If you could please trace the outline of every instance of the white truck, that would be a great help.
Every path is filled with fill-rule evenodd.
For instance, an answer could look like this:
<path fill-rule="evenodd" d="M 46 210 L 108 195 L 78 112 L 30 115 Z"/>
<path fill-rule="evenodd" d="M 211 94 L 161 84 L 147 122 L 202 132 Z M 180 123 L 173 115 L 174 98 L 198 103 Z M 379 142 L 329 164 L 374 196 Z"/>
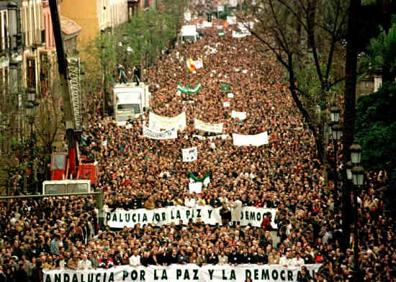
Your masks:
<path fill-rule="evenodd" d="M 182 42 L 194 42 L 198 40 L 199 36 L 196 25 L 185 25 L 181 27 L 180 38 Z"/>
<path fill-rule="evenodd" d="M 151 94 L 149 91 L 149 87 L 142 82 L 140 82 L 138 86 L 136 83 L 115 84 L 113 88 L 113 96 L 114 118 L 115 122 L 119 125 L 126 125 L 127 120 L 132 120 L 140 116 L 144 112 L 148 110 L 150 103 Z"/>

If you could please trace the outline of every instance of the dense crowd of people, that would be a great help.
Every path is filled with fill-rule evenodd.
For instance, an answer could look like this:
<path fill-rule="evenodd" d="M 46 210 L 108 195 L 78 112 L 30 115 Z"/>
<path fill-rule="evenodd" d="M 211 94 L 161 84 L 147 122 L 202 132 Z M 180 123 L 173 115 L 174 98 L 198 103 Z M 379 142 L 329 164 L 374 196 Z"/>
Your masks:
<path fill-rule="evenodd" d="M 142 137 L 142 127 L 148 120 L 147 112 L 126 127 L 119 126 L 99 113 L 100 97 L 91 97 L 84 136 L 88 144 L 81 151 L 100 162 L 99 189 L 104 189 L 106 206 L 110 209 L 153 209 L 167 206 L 186 205 L 186 199 L 195 198 L 194 205 L 224 206 L 231 211 L 238 200 L 244 206 L 276 208 L 277 230 L 272 230 L 266 223 L 259 227 L 243 227 L 234 222 L 210 226 L 202 222 L 157 226 L 140 224 L 118 230 L 98 226 L 94 198 L 64 199 L 57 198 L 0 203 L 0 281 L 40 281 L 42 277 L 41 269 L 67 268 L 74 269 L 109 268 L 118 265 L 144 266 L 194 263 L 199 265 L 210 264 L 242 264 L 246 263 L 292 265 L 322 263 L 320 271 L 306 281 L 349 281 L 353 269 L 352 248 L 343 253 L 341 246 L 341 216 L 334 208 L 332 197 L 332 185 L 326 183 L 321 165 L 315 156 L 315 144 L 288 92 L 288 87 L 283 81 L 283 72 L 270 53 L 262 52 L 259 42 L 252 36 L 239 39 L 232 38 L 229 26 L 224 37 L 218 35 L 215 22 L 214 27 L 203 31 L 203 38 L 192 44 L 179 44 L 145 73 L 144 81 L 149 84 L 152 95 L 150 110 L 162 116 L 175 116 L 185 111 L 187 116 L 187 128 L 180 132 L 175 140 L 154 140 Z M 380 188 L 387 179 L 381 172 L 367 175 L 367 188 L 359 192 L 360 265 L 367 281 L 392 281 L 396 276 L 395 227 L 391 218 L 385 215 Z M 234 146 L 230 133 L 257 134 L 268 130 L 270 144 L 262 146 Z M 194 172 L 201 177 L 211 171 L 211 183 L 199 194 L 188 192 L 188 172 Z M 194 117 L 209 123 L 223 123 L 226 137 L 220 138 L 194 129 Z M 184 85 L 202 84 L 201 92 L 190 95 L 176 93 L 177 83 Z M 198 160 L 193 162 L 182 162 L 181 149 L 198 146 Z M 186 68 L 187 58 L 202 59 L 204 67 L 191 74 Z M 231 110 L 247 113 L 247 118 L 243 120 L 231 118 Z M 227 93 L 221 90 L 222 82 L 231 85 Z M 229 102 L 229 106 L 224 108 L 224 102 Z"/>

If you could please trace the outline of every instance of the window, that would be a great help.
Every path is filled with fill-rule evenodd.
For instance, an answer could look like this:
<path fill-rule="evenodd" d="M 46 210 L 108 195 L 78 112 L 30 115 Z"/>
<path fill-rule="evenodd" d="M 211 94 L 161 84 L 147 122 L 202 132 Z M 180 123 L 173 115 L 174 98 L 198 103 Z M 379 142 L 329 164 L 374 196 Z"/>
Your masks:
<path fill-rule="evenodd" d="M 2 28 L 2 36 L 4 40 L 4 41 L 3 45 L 4 49 L 8 49 L 8 33 L 7 29 L 8 25 L 8 20 L 6 11 L 4 11 L 2 17 L 2 23 L 3 21 Z"/>
<path fill-rule="evenodd" d="M 41 97 L 44 97 L 48 95 L 48 91 L 49 85 L 48 81 L 49 79 L 49 65 L 48 54 L 45 52 L 40 52 L 40 78 L 39 76 L 40 82 L 40 87 Z"/>
<path fill-rule="evenodd" d="M 26 73 L 27 77 L 26 76 L 27 86 L 30 91 L 35 91 L 36 85 L 36 81 L 35 62 L 35 58 L 33 57 L 27 57 L 27 61 L 26 63 L 27 69 Z"/>
<path fill-rule="evenodd" d="M 53 155 L 52 158 L 51 166 L 51 170 L 65 169 L 66 167 L 66 155 L 62 154 L 58 155 Z"/>
<path fill-rule="evenodd" d="M 140 106 L 137 104 L 118 104 L 117 106 L 117 110 L 120 111 L 127 111 L 133 114 L 137 114 L 140 113 Z"/>
<path fill-rule="evenodd" d="M 4 50 L 4 41 L 5 39 L 2 33 L 3 31 L 3 25 L 5 25 L 5 23 L 3 21 L 3 11 L 1 11 L 0 14 L 1 15 L 0 20 L 1 33 L 0 34 L 0 52 L 1 54 Z"/>

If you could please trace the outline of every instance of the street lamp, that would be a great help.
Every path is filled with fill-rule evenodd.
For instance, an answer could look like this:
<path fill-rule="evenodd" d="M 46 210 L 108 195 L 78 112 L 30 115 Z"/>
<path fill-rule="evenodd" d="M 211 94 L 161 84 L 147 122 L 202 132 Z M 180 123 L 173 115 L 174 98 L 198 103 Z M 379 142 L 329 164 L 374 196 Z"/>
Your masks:
<path fill-rule="evenodd" d="M 330 111 L 330 118 L 331 122 L 335 122 L 337 123 L 339 122 L 340 114 L 341 110 L 340 112 L 339 106 L 338 108 L 336 105 L 332 105 L 334 106 L 331 106 Z"/>
<path fill-rule="evenodd" d="M 351 160 L 351 161 L 353 165 L 357 165 L 360 164 L 361 160 L 361 146 L 358 144 L 355 143 L 350 146 Z"/>
<path fill-rule="evenodd" d="M 342 135 L 342 127 L 338 124 L 334 124 L 332 127 L 332 137 L 333 141 L 337 141 L 341 139 Z"/>
<path fill-rule="evenodd" d="M 352 179 L 352 171 L 353 165 L 351 161 L 348 161 L 346 164 L 346 175 L 348 180 L 351 181 Z"/>
<path fill-rule="evenodd" d="M 361 281 L 360 273 L 359 260 L 359 245 L 358 222 L 358 202 L 357 204 L 358 189 L 363 185 L 364 181 L 364 167 L 360 166 L 361 158 L 361 152 L 362 150 L 359 144 L 354 143 L 350 147 L 351 158 L 351 162 L 347 162 L 347 174 L 348 180 L 352 175 L 352 179 L 354 190 L 353 188 L 354 214 L 354 247 L 353 251 L 354 255 L 353 257 L 354 263 L 354 281 Z M 350 167 L 354 164 L 354 166 L 351 170 Z M 348 165 L 350 172 L 348 174 Z"/>
<path fill-rule="evenodd" d="M 361 187 L 363 185 L 364 179 L 364 168 L 361 166 L 356 166 L 351 169 L 352 174 L 352 180 L 354 185 L 358 187 Z"/>
<path fill-rule="evenodd" d="M 334 187 L 333 194 L 334 208 L 334 212 L 336 213 L 338 209 L 338 168 L 338 141 L 341 139 L 342 135 L 342 127 L 335 121 L 331 122 L 333 123 L 331 127 L 331 136 L 333 141 L 334 153 L 334 164 L 333 168 L 334 176 Z M 339 115 L 338 118 L 339 120 Z"/>

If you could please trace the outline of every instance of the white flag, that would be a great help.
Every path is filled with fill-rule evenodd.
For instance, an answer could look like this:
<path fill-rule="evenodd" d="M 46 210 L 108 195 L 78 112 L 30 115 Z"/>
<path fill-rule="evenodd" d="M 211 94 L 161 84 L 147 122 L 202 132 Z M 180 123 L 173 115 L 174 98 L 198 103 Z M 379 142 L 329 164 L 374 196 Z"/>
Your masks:
<path fill-rule="evenodd" d="M 189 192 L 191 193 L 195 192 L 196 193 L 200 193 L 202 192 L 202 188 L 203 184 L 202 182 L 192 182 L 194 183 L 189 183 Z"/>

